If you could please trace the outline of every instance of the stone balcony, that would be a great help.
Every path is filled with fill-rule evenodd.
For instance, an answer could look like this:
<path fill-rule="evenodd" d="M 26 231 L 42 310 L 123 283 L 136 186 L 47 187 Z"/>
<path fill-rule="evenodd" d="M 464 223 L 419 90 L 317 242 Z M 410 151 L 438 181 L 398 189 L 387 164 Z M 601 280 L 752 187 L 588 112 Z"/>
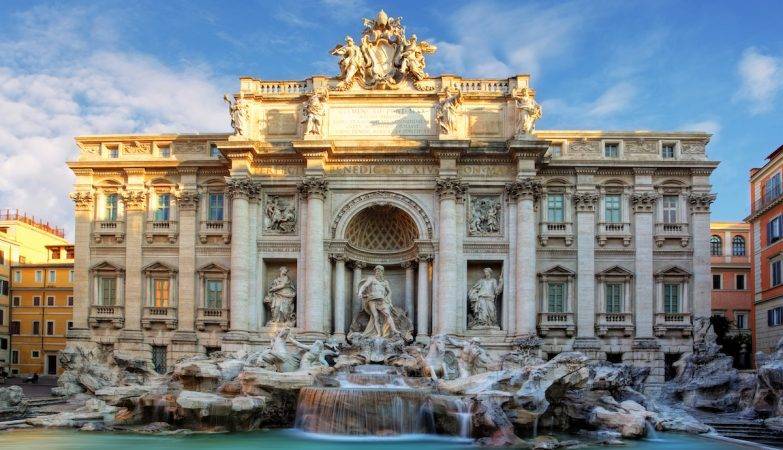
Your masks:
<path fill-rule="evenodd" d="M 622 239 L 624 247 L 630 245 L 632 236 L 631 224 L 626 222 L 598 222 L 597 239 L 599 246 L 604 246 L 609 239 Z"/>
<path fill-rule="evenodd" d="M 550 238 L 563 238 L 566 246 L 570 246 L 573 242 L 574 239 L 573 226 L 572 222 L 541 222 L 540 225 L 539 240 L 542 246 L 546 246 Z"/>
<path fill-rule="evenodd" d="M 196 326 L 199 331 L 204 331 L 208 325 L 218 325 L 223 331 L 227 331 L 229 327 L 229 310 L 224 308 L 198 308 L 196 322 Z"/>
<path fill-rule="evenodd" d="M 538 327 L 540 332 L 543 336 L 547 336 L 550 331 L 558 330 L 564 332 L 566 336 L 570 337 L 574 334 L 576 327 L 573 313 L 539 313 Z"/>
<path fill-rule="evenodd" d="M 655 319 L 654 332 L 657 337 L 664 337 L 669 332 L 677 332 L 681 333 L 683 337 L 687 337 L 691 335 L 693 329 L 691 319 L 691 313 L 656 313 Z"/>
<path fill-rule="evenodd" d="M 113 236 L 118 243 L 122 243 L 124 241 L 125 233 L 125 225 L 124 221 L 114 220 L 115 221 L 108 220 L 106 221 L 95 221 L 93 224 L 92 236 L 96 243 L 101 243 L 104 236 Z"/>
<path fill-rule="evenodd" d="M 635 327 L 634 325 L 632 313 L 598 313 L 596 316 L 596 334 L 601 337 L 605 336 L 612 330 L 617 330 L 622 332 L 624 336 L 628 337 L 633 336 Z"/>
<path fill-rule="evenodd" d="M 654 237 L 657 246 L 661 247 L 667 239 L 680 240 L 680 245 L 683 247 L 687 247 L 690 241 L 690 231 L 688 223 L 656 223 Z"/>
<path fill-rule="evenodd" d="M 231 238 L 230 221 L 226 220 L 203 220 L 200 222 L 199 235 L 199 239 L 202 244 L 207 243 L 209 236 L 217 236 L 221 237 L 224 243 L 228 244 Z"/>
<path fill-rule="evenodd" d="M 148 220 L 146 224 L 145 235 L 146 242 L 150 244 L 154 242 L 154 237 L 159 235 L 166 236 L 170 244 L 175 244 L 178 234 L 178 222 L 171 220 L 164 220 L 160 221 L 154 220 Z"/>
<path fill-rule="evenodd" d="M 168 329 L 173 330 L 177 327 L 177 307 L 144 307 L 142 311 L 141 323 L 143 328 L 150 329 L 154 323 L 164 324 Z"/>
<path fill-rule="evenodd" d="M 117 305 L 91 305 L 88 321 L 91 327 L 95 328 L 99 327 L 101 323 L 110 323 L 114 328 L 121 329 L 124 325 L 124 307 Z"/>

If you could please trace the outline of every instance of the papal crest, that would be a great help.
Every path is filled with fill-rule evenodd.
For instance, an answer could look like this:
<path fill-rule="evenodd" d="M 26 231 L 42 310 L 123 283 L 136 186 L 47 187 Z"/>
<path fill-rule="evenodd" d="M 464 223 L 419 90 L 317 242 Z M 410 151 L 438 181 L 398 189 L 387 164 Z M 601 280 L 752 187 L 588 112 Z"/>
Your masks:
<path fill-rule="evenodd" d="M 336 90 L 348 90 L 357 82 L 366 89 L 398 89 L 404 80 L 410 79 L 418 90 L 432 90 L 435 86 L 425 82 L 429 75 L 424 70 L 426 65 L 424 55 L 436 52 L 436 47 L 425 41 L 418 41 L 416 35 L 407 38 L 401 22 L 402 17 L 390 18 L 382 9 L 374 19 L 363 19 L 364 27 L 360 44 L 357 46 L 352 37 L 347 36 L 344 44 L 336 46 L 330 53 L 341 58 L 339 63 L 341 71 Z"/>

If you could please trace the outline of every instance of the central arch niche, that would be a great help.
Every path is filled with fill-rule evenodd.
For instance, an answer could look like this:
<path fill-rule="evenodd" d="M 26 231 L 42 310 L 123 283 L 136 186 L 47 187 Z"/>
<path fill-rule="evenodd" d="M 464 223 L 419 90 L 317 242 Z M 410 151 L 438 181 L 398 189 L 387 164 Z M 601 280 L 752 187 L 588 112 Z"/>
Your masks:
<path fill-rule="evenodd" d="M 365 208 L 352 217 L 345 230 L 345 238 L 347 242 L 347 250 L 358 259 L 373 263 L 390 264 L 411 260 L 416 251 L 416 240 L 420 236 L 415 222 L 406 212 L 395 206 L 388 204 L 375 204 Z"/>

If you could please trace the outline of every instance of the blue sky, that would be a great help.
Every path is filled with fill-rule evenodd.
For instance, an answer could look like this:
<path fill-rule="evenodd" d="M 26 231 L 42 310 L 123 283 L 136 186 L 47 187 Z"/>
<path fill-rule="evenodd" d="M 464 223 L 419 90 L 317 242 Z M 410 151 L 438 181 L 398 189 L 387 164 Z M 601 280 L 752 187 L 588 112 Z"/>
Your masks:
<path fill-rule="evenodd" d="M 360 35 L 362 17 L 371 17 L 382 7 L 392 16 L 401 16 L 408 31 L 439 46 L 438 52 L 427 59 L 430 74 L 452 73 L 467 76 L 500 77 L 529 72 L 545 111 L 539 129 L 670 130 L 697 130 L 715 133 L 707 151 L 710 158 L 723 161 L 711 180 L 719 197 L 713 209 L 713 220 L 741 220 L 748 209 L 747 169 L 763 164 L 765 155 L 783 143 L 783 34 L 779 32 L 783 1 L 698 1 L 382 2 L 358 0 L 280 1 L 4 1 L 0 3 L 0 184 L 0 207 L 21 208 L 72 229 L 72 205 L 67 197 L 74 179 L 63 163 L 77 154 L 72 136 L 83 134 L 147 132 L 229 131 L 221 93 L 237 91 L 240 74 L 267 79 L 302 79 L 314 74 L 337 74 L 336 60 L 327 52 L 347 34 Z"/>

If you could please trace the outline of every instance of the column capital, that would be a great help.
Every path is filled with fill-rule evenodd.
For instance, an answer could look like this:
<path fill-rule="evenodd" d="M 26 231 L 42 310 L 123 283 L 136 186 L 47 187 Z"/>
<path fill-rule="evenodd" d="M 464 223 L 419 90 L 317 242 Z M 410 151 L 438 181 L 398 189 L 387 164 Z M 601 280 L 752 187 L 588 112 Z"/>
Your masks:
<path fill-rule="evenodd" d="M 328 182 L 324 177 L 316 176 L 307 176 L 302 179 L 297 188 L 299 193 L 305 198 L 311 198 L 309 197 L 324 199 L 328 190 Z"/>
<path fill-rule="evenodd" d="M 367 267 L 367 264 L 364 262 L 356 260 L 351 260 L 351 264 L 354 270 L 359 269 L 359 270 L 363 269 Z"/>
<path fill-rule="evenodd" d="M 147 196 L 147 192 L 144 190 L 128 190 L 121 193 L 121 197 L 122 201 L 125 206 L 126 210 L 143 210 L 145 206 Z"/>
<path fill-rule="evenodd" d="M 226 184 L 228 193 L 231 198 L 241 198 L 250 199 L 258 196 L 260 191 L 259 186 L 247 177 L 238 178 L 232 177 L 226 177 Z"/>
<path fill-rule="evenodd" d="M 436 190 L 441 200 L 442 199 L 449 199 L 447 198 L 461 199 L 467 191 L 468 186 L 458 177 L 440 177 L 435 180 L 436 184 Z"/>
<path fill-rule="evenodd" d="M 401 268 L 406 269 L 412 268 L 413 266 L 413 265 L 412 261 L 405 261 L 400 264 Z"/>
<path fill-rule="evenodd" d="M 654 192 L 634 192 L 631 196 L 631 201 L 634 213 L 652 213 L 654 209 L 656 203 L 660 195 Z"/>
<path fill-rule="evenodd" d="M 712 193 L 706 192 L 701 192 L 699 193 L 691 193 L 688 197 L 688 201 L 691 206 L 692 212 L 697 213 L 710 213 L 710 206 L 716 199 L 717 195 Z"/>
<path fill-rule="evenodd" d="M 419 264 L 429 263 L 431 260 L 432 262 L 433 256 L 430 254 L 419 254 L 416 258 L 416 262 Z"/>
<path fill-rule="evenodd" d="M 335 262 L 347 262 L 348 260 L 345 254 L 341 253 L 331 253 L 330 255 L 329 253 L 329 258 Z"/>
<path fill-rule="evenodd" d="M 93 193 L 89 191 L 76 191 L 69 194 L 69 196 L 74 202 L 76 210 L 87 210 L 91 209 L 95 201 L 95 197 Z"/>
<path fill-rule="evenodd" d="M 529 178 L 525 178 L 506 184 L 505 189 L 506 195 L 511 199 L 516 200 L 529 199 L 535 201 L 541 196 L 543 188 L 540 179 L 530 177 Z"/>
<path fill-rule="evenodd" d="M 599 199 L 599 195 L 593 192 L 575 192 L 572 196 L 576 211 L 579 212 L 594 212 Z"/>
<path fill-rule="evenodd" d="M 180 210 L 184 211 L 185 210 L 193 211 L 197 209 L 200 194 L 194 190 L 183 190 L 178 193 L 175 197 Z"/>

